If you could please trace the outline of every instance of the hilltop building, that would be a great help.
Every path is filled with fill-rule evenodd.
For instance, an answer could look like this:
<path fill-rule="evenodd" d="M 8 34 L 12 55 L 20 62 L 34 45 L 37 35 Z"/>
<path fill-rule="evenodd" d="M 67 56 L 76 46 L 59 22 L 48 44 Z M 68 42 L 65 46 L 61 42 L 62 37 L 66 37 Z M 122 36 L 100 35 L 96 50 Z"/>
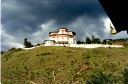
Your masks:
<path fill-rule="evenodd" d="M 57 44 L 75 44 L 76 43 L 76 39 L 75 35 L 76 37 L 76 33 L 72 31 L 68 31 L 68 29 L 66 28 L 60 28 L 56 31 L 52 32 L 49 33 L 49 38 L 50 40 L 54 40 Z"/>

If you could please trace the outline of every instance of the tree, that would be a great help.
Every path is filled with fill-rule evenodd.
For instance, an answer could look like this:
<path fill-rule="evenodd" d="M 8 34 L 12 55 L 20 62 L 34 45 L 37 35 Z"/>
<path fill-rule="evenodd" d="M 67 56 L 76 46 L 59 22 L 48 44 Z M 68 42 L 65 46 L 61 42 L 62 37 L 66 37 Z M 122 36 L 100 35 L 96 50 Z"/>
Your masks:
<path fill-rule="evenodd" d="M 91 40 L 88 36 L 86 39 L 86 44 L 91 44 Z"/>
<path fill-rule="evenodd" d="M 100 39 L 95 37 L 93 34 L 91 43 L 98 43 L 99 44 L 100 43 Z"/>
<path fill-rule="evenodd" d="M 112 41 L 110 39 L 108 42 L 109 45 L 112 45 Z"/>
<path fill-rule="evenodd" d="M 26 49 L 28 46 L 28 42 L 26 37 L 24 40 L 24 45 Z"/>
<path fill-rule="evenodd" d="M 95 38 L 93 34 L 92 39 L 92 41 L 90 42 L 95 43 Z"/>
<path fill-rule="evenodd" d="M 30 43 L 32 42 L 28 42 L 27 39 L 27 38 L 24 39 L 24 44 L 25 48 L 29 48 L 34 46 Z"/>
<path fill-rule="evenodd" d="M 98 43 L 99 44 L 100 43 L 100 39 L 99 38 L 95 38 L 94 41 L 94 43 Z"/>
<path fill-rule="evenodd" d="M 107 44 L 107 41 L 105 40 L 103 40 L 103 44 Z"/>
<path fill-rule="evenodd" d="M 81 44 L 81 41 L 77 41 L 77 44 Z"/>

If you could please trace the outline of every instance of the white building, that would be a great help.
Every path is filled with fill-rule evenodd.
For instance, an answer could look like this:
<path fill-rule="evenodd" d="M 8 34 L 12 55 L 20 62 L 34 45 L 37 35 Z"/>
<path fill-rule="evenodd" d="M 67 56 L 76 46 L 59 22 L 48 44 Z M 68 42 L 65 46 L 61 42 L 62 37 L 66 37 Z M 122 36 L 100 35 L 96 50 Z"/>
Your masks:
<path fill-rule="evenodd" d="M 51 46 L 55 45 L 55 41 L 53 40 L 45 40 L 44 43 L 45 46 Z"/>
<path fill-rule="evenodd" d="M 75 44 L 76 42 L 76 36 L 75 38 L 76 33 L 71 31 L 70 30 L 69 32 L 67 28 L 59 28 L 58 31 L 52 32 L 49 33 L 49 38 L 50 40 L 54 40 L 57 44 Z"/>

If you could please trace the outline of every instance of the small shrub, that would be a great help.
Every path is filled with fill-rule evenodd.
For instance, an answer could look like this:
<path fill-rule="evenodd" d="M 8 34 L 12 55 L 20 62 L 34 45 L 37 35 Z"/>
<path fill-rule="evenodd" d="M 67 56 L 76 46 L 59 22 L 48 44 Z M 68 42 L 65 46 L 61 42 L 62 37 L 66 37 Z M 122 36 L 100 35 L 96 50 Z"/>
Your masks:
<path fill-rule="evenodd" d="M 128 42 L 124 42 L 123 45 L 123 46 L 128 47 Z"/>
<path fill-rule="evenodd" d="M 34 45 L 36 46 L 40 46 L 42 44 L 37 43 L 39 44 Z"/>
<path fill-rule="evenodd" d="M 13 47 L 14 48 L 12 48 L 7 51 L 15 51 L 17 49 Z"/>
<path fill-rule="evenodd" d="M 21 51 L 23 49 L 19 48 L 10 48 L 12 49 L 8 49 L 8 51 L 13 52 Z"/>
<path fill-rule="evenodd" d="M 86 82 L 88 84 L 112 84 L 115 80 L 114 81 L 114 76 L 111 75 L 113 74 L 106 74 L 101 71 L 94 71 L 90 76 Z"/>
<path fill-rule="evenodd" d="M 6 51 L 1 51 L 1 54 L 4 54 L 5 52 Z"/>
<path fill-rule="evenodd" d="M 50 55 L 51 53 L 50 52 L 46 52 L 46 53 L 37 54 L 36 56 L 41 56 Z"/>
<path fill-rule="evenodd" d="M 108 44 L 111 45 L 112 45 L 112 41 L 108 41 Z"/>
<path fill-rule="evenodd" d="M 42 53 L 42 55 L 50 55 L 52 53 L 49 52 L 47 53 Z"/>
<path fill-rule="evenodd" d="M 128 84 L 128 68 L 125 68 L 123 74 L 123 80 L 124 78 L 123 82 L 124 84 Z"/>

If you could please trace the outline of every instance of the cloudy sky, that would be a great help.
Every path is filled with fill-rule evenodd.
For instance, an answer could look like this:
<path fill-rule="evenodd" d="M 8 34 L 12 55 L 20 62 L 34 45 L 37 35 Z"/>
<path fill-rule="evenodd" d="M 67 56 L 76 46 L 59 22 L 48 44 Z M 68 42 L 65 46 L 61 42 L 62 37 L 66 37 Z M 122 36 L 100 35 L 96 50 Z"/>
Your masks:
<path fill-rule="evenodd" d="M 128 33 L 127 35 L 125 30 L 113 36 L 109 34 L 110 29 L 109 28 L 110 20 L 101 6 L 98 0 L 1 0 L 1 46 L 1 50 L 5 50 L 14 47 L 23 47 L 24 38 L 29 38 L 27 39 L 33 43 L 31 44 L 43 43 L 44 40 L 49 39 L 48 36 L 49 32 L 57 30 L 60 27 L 66 27 L 70 30 L 76 32 L 77 36 L 77 40 L 82 40 L 84 41 L 87 36 L 91 36 L 94 35 L 99 38 L 102 39 L 110 38 L 117 38 L 128 37 Z"/>

